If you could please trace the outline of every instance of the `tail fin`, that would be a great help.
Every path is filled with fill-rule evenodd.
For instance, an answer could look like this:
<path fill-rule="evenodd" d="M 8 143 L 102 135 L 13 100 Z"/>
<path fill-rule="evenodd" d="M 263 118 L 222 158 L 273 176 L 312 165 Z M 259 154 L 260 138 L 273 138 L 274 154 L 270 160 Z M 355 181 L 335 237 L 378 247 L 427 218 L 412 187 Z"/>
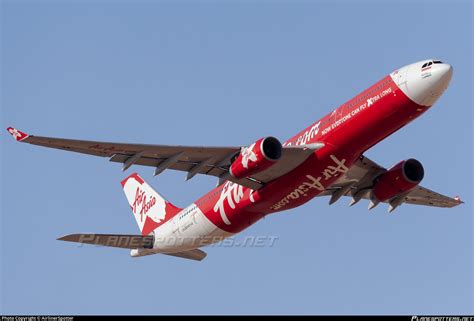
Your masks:
<path fill-rule="evenodd" d="M 137 173 L 134 173 L 121 182 L 125 194 L 134 216 L 141 231 L 142 235 L 148 235 L 155 229 L 182 210 L 167 201 L 140 177 Z"/>

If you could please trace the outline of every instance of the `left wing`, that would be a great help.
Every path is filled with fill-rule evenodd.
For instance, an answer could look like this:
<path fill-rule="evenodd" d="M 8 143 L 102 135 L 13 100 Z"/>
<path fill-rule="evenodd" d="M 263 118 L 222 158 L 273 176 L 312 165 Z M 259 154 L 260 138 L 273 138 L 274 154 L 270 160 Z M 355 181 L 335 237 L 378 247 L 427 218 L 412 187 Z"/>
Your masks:
<path fill-rule="evenodd" d="M 375 178 L 386 171 L 386 169 L 366 157 L 362 155 L 344 176 L 343 176 L 318 196 L 328 195 L 332 197 L 328 203 L 332 204 L 337 201 L 340 197 L 345 196 L 353 197 L 350 205 L 353 205 L 361 199 L 371 200 L 371 192 Z M 404 203 L 438 207 L 453 207 L 463 203 L 458 196 L 453 198 L 438 193 L 421 186 L 417 186 L 405 194 L 399 196 L 385 202 L 389 204 L 389 212 L 391 212 L 397 207 Z M 373 208 L 377 204 L 370 202 L 369 209 Z"/>
<path fill-rule="evenodd" d="M 190 179 L 197 174 L 211 175 L 221 179 L 229 180 L 252 189 L 257 190 L 267 183 L 289 172 L 303 162 L 315 151 L 325 145 L 319 143 L 294 147 L 283 147 L 281 158 L 271 167 L 250 177 L 235 179 L 229 175 L 229 167 L 233 157 L 239 153 L 242 147 L 199 147 L 137 144 L 117 143 L 92 141 L 45 137 L 29 135 L 14 128 L 10 127 L 6 130 L 18 141 L 40 146 L 104 157 L 108 157 L 110 161 L 124 164 L 121 170 L 126 170 L 133 165 L 141 165 L 155 167 L 155 176 L 167 169 L 179 170 L 187 172 L 186 180 Z"/>

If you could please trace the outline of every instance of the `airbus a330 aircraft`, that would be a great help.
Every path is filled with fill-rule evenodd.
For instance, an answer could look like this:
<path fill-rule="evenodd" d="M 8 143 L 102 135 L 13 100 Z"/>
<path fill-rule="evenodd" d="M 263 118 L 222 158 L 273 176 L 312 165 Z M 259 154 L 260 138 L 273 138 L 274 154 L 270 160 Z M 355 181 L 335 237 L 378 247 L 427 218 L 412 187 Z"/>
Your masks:
<path fill-rule="evenodd" d="M 452 76 L 452 66 L 437 60 L 425 60 L 398 69 L 375 84 L 282 144 L 275 137 L 263 137 L 246 147 L 195 147 L 114 143 L 53 138 L 29 135 L 11 127 L 7 129 L 17 141 L 109 158 L 113 162 L 123 163 L 123 171 L 134 165 L 154 166 L 156 176 L 168 168 L 187 172 L 186 180 L 198 174 L 217 176 L 219 180 L 218 186 L 184 209 L 174 206 L 160 195 L 137 174 L 132 174 L 120 182 L 142 235 L 78 234 L 64 236 L 58 240 L 127 248 L 131 249 L 131 256 L 136 257 L 159 253 L 201 261 L 206 255 L 200 248 L 238 233 L 267 215 L 299 206 L 318 196 L 330 196 L 329 205 L 345 196 L 351 197 L 351 206 L 363 198 L 368 200 L 370 210 L 380 203 L 387 203 L 390 213 L 403 203 L 441 207 L 453 207 L 462 203 L 459 197 L 451 198 L 432 191 L 419 185 L 425 173 L 420 162 L 414 159 L 402 160 L 388 170 L 362 155 L 368 149 L 421 115 L 431 107 L 447 88 Z"/>

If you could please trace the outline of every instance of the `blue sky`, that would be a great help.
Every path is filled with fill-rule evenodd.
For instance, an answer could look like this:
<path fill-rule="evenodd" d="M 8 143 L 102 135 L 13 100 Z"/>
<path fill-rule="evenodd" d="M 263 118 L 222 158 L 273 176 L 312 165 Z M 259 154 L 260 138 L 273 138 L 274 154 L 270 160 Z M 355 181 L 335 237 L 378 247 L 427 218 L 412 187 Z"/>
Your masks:
<path fill-rule="evenodd" d="M 317 198 L 301 207 L 266 218 L 236 237 L 278 236 L 273 248 L 210 247 L 205 262 L 195 262 L 159 255 L 132 260 L 127 250 L 79 246 L 55 240 L 60 236 L 73 232 L 139 233 L 118 182 L 134 169 L 177 206 L 187 205 L 215 185 L 213 178 L 197 177 L 184 183 L 184 174 L 169 171 L 153 179 L 151 168 L 134 167 L 126 173 L 105 159 L 15 143 L 5 130 L 2 137 L 1 250 L 1 314 L 445 314 L 473 313 L 472 260 L 472 106 L 473 9 L 471 2 L 406 2 L 379 4 L 372 2 L 276 2 L 150 1 L 136 2 L 90 1 L 84 2 L 2 1 L 1 99 L 3 128 L 12 125 L 29 133 L 46 136 L 143 143 L 194 145 L 246 145 L 265 135 L 274 135 L 283 141 L 400 66 L 428 58 L 438 58 L 453 65 L 455 74 L 447 92 L 429 112 L 367 152 L 368 156 L 386 167 L 411 156 L 420 160 L 426 169 L 423 185 L 452 196 L 460 194 L 467 204 L 450 210 L 403 205 L 391 216 L 382 205 L 368 213 L 364 201 L 349 209 L 346 198 L 329 207 L 327 198 Z"/>

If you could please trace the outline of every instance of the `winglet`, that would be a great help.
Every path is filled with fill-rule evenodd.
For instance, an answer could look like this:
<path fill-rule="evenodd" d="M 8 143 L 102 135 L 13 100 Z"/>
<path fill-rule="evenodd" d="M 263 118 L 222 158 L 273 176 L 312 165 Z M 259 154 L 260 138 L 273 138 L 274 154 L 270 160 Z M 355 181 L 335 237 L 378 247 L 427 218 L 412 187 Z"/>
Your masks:
<path fill-rule="evenodd" d="M 456 201 L 460 204 L 461 204 L 465 203 L 461 200 L 460 196 L 455 196 L 454 199 Z"/>
<path fill-rule="evenodd" d="M 12 127 L 8 127 L 7 130 L 13 137 L 16 141 L 22 141 L 27 138 L 29 137 L 29 135 L 16 129 Z"/>

